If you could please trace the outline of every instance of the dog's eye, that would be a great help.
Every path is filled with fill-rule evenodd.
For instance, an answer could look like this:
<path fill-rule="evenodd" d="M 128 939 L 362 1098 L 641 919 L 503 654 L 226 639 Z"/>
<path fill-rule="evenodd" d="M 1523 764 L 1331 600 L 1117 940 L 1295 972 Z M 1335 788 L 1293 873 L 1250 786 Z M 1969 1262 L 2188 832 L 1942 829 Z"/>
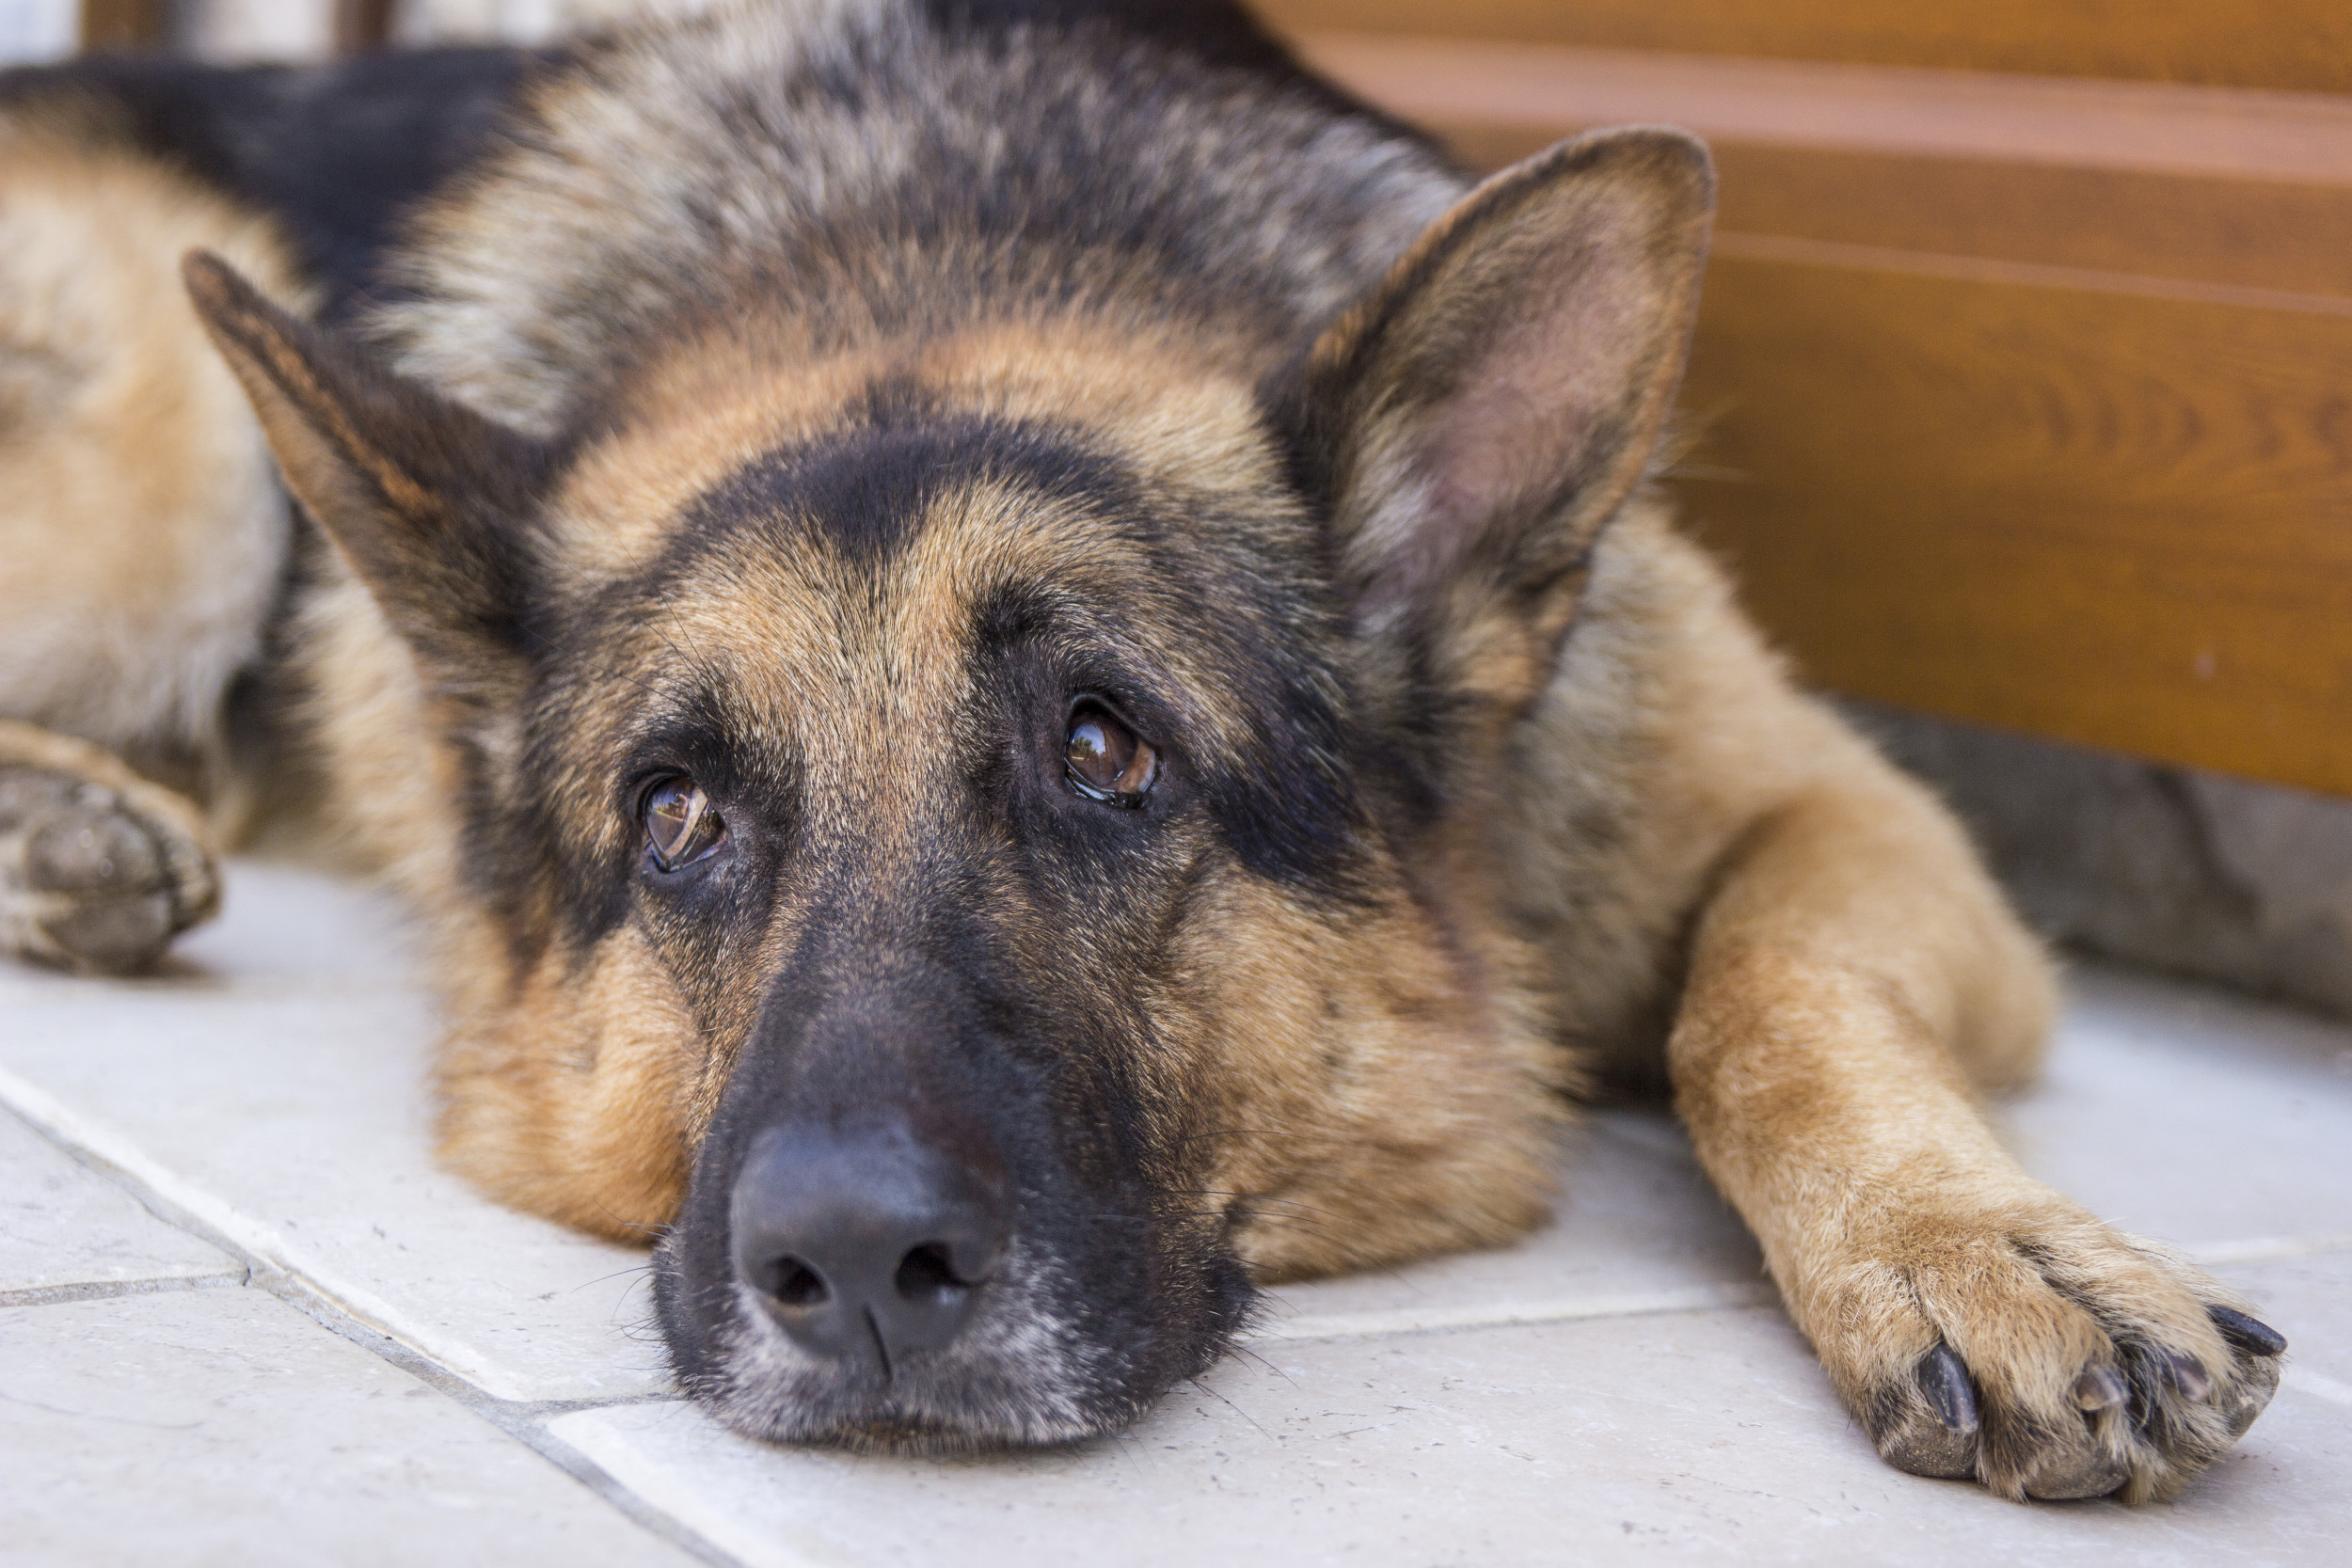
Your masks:
<path fill-rule="evenodd" d="M 665 872 L 677 870 L 713 852 L 727 836 L 723 819 L 710 808 L 707 794 L 689 777 L 678 774 L 656 784 L 644 796 L 640 811 L 654 864 Z"/>
<path fill-rule="evenodd" d="M 1156 780 L 1158 766 L 1155 750 L 1098 703 L 1085 702 L 1071 712 L 1065 745 L 1066 775 L 1077 792 L 1089 799 L 1126 807 L 1138 806 Z"/>

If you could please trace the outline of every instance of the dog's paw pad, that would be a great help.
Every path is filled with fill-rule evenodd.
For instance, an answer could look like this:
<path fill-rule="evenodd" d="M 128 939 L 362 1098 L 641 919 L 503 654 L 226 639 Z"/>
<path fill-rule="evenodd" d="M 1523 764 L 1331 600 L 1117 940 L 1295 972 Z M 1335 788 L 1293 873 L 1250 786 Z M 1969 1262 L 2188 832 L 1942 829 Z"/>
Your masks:
<path fill-rule="evenodd" d="M 177 933 L 209 914 L 217 895 L 214 867 L 193 824 L 173 819 L 182 814 L 105 785 L 41 769 L 0 769 L 0 944 L 26 957 L 85 972 L 126 974 L 151 966 Z"/>
<path fill-rule="evenodd" d="M 79 800 L 53 808 L 34 820 L 25 835 L 22 860 L 25 885 L 33 891 L 78 895 L 93 899 L 121 898 L 161 891 L 165 885 L 165 863 L 161 848 L 145 828 L 103 797 L 96 800 Z"/>

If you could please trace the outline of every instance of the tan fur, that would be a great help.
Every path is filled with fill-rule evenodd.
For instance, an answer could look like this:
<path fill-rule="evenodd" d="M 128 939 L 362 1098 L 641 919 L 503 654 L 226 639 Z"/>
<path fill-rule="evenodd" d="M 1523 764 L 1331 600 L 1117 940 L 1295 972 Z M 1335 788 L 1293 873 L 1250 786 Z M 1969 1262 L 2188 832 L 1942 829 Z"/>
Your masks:
<path fill-rule="evenodd" d="M 197 245 L 227 254 L 281 300 L 303 297 L 275 226 L 143 158 L 79 144 L 76 124 L 0 120 L 0 713 L 132 753 L 193 787 L 221 789 L 221 702 L 231 677 L 256 657 L 292 535 L 269 454 L 235 383 L 214 353 L 176 281 L 177 257 Z"/>
<path fill-rule="evenodd" d="M 1491 959 L 1470 936 L 1479 911 L 1454 911 L 1456 930 L 1433 932 L 1430 911 L 1406 904 L 1334 923 L 1231 879 L 1201 898 L 1192 986 L 1153 1003 L 1192 1093 L 1209 1092 L 1224 1106 L 1213 1188 L 1263 1194 L 1244 1245 L 1269 1275 L 1311 1274 L 1502 1241 L 1537 1219 L 1550 1181 L 1546 1152 L 1560 1106 L 1544 1092 L 1570 1072 L 1491 990 Z M 1204 740 L 1219 735 L 1219 674 L 1186 641 L 1184 612 L 1114 556 L 1097 559 L 1092 528 L 1018 497 L 977 491 L 944 503 L 878 594 L 823 551 L 762 562 L 757 577 L 720 576 L 679 594 L 675 612 L 645 627 L 628 662 L 644 670 L 693 658 L 721 663 L 743 735 L 791 735 L 823 793 L 855 800 L 878 880 L 896 859 L 888 825 L 925 821 L 935 782 L 875 747 L 878 735 L 949 733 L 967 700 L 961 654 L 969 610 L 995 584 L 1041 569 L 1085 576 L 1102 602 L 1121 605 L 1121 629 L 1185 684 Z M 634 944 L 619 941 L 592 959 L 588 996 L 618 985 L 639 1001 L 628 1010 L 579 1005 L 557 955 L 541 976 L 494 975 L 496 942 L 451 944 L 467 993 L 497 1000 L 461 1021 L 446 1077 L 450 1158 L 507 1198 L 617 1235 L 666 1219 L 632 1172 L 681 1168 L 734 1042 L 650 1044 L 656 1020 L 691 1028 Z M 1120 435 L 1157 479 L 1202 493 L 1263 494 L 1272 477 L 1241 383 L 1098 332 L 987 333 L 857 365 L 908 375 L 987 412 L 1085 414 Z M 805 393 L 835 383 L 818 373 L 686 381 L 674 420 L 654 416 L 588 458 L 557 515 L 580 534 L 659 496 L 675 507 L 817 411 Z M 680 1066 L 671 1087 L 635 1101 L 673 1107 L 665 1115 L 624 1117 L 615 1085 L 648 1054 Z M 1295 1168 L 1309 1148 L 1330 1151 L 1314 1171 Z M 593 731 L 579 737 L 583 752 L 619 743 Z M 787 904 L 771 942 L 781 945 L 796 917 Z M 1350 977 L 1335 995 L 1316 984 L 1332 974 Z M 589 546 L 573 560 L 612 562 Z M 640 481 L 605 491 L 612 474 Z"/>
<path fill-rule="evenodd" d="M 2277 1383 L 2275 1361 L 2235 1354 L 2206 1310 L 2232 1298 L 2162 1248 L 2116 1233 L 2016 1168 L 1973 1103 L 2032 1076 L 2054 1004 L 2050 971 L 1942 808 L 1788 677 L 1710 562 L 1640 489 L 1678 376 L 1704 258 L 1712 174 L 1688 137 L 1645 132 L 1580 138 L 1470 191 L 1410 144 L 1291 93 L 1246 101 L 1263 144 L 1364 177 L 1360 213 L 1342 221 L 1270 150 L 1234 147 L 1202 103 L 1164 129 L 1154 198 L 1267 211 L 1220 255 L 1257 293 L 1204 302 L 1114 245 L 1063 255 L 1029 237 L 1046 289 L 973 235 L 918 253 L 844 221 L 812 260 L 792 249 L 842 193 L 891 185 L 933 133 L 994 144 L 946 92 L 944 129 L 878 92 L 764 149 L 716 108 L 811 59 L 879 49 L 992 104 L 1017 65 L 1048 87 L 1055 58 L 973 61 L 882 0 L 805 0 L 623 39 L 587 73 L 533 89 L 538 129 L 424 211 L 402 264 L 421 292 L 374 324 L 425 391 L 374 382 L 214 261 L 193 262 L 188 284 L 328 552 L 287 629 L 326 829 L 428 911 L 451 1024 L 440 1065 L 444 1158 L 502 1200 L 608 1235 L 645 1237 L 707 1190 L 694 1167 L 761 1022 L 762 988 L 813 936 L 887 949 L 866 909 L 922 909 L 931 825 L 952 821 L 1002 960 L 1043 990 L 1128 1022 L 1122 1090 L 1159 1198 L 1267 1279 L 1506 1242 L 1543 1215 L 1565 1090 L 1669 1083 L 1706 1168 L 1744 1217 L 1834 1385 L 1893 1462 L 2021 1496 L 2167 1495 L 2233 1439 Z M 1 595 L 0 716 L 81 730 L 115 750 L 206 739 L 282 560 L 253 427 L 156 272 L 190 242 L 228 249 L 286 298 L 284 258 L 265 228 L 151 166 L 18 130 L 0 142 L 0 480 L 26 497 Z M 882 389 L 945 420 L 1047 427 L 1116 464 L 1154 517 L 1216 517 L 1233 571 L 1323 573 L 1270 631 L 1317 698 L 1393 746 L 1428 804 L 1362 816 L 1345 892 L 1257 871 L 1202 813 L 1168 816 L 1152 852 L 1185 869 L 1123 948 L 1008 873 L 1005 822 L 957 817 L 975 759 L 1025 744 L 979 728 L 975 620 L 1013 587 L 1053 594 L 1057 620 L 1153 672 L 1187 768 L 1238 775 L 1261 730 L 1184 580 L 1080 502 L 991 473 L 945 486 L 882 545 L 751 510 L 735 534 L 696 511 L 764 458 L 852 430 Z M 792 779 L 812 865 L 854 867 L 860 898 L 822 905 L 816 879 L 784 879 L 741 923 L 739 968 L 695 992 L 648 915 L 565 927 L 556 862 L 628 866 L 645 832 L 616 778 L 671 698 L 706 704 L 755 775 Z M 0 721 L 0 775 L 87 782 L 93 833 L 124 814 L 196 864 L 174 886 L 190 899 L 211 873 L 195 808 L 85 744 Z M 700 1388 L 748 1431 L 796 1432 L 772 1401 L 805 1368 L 753 1317 L 735 1367 Z M 552 656 L 521 641 L 675 558 L 657 608 Z M 1055 1340 L 1033 1410 L 997 1437 L 1076 1436 L 1071 1344 Z M 1920 1377 L 1941 1346 L 1963 1359 L 1985 1408 L 1981 1433 L 1940 1426 Z M 2155 1438 L 2077 1407 L 2086 1373 L 2124 1370 L 2169 1424 Z M 548 494 L 496 510 L 582 404 Z M 539 839 L 509 844 L 487 809 L 529 782 Z M 62 582 L 95 609 L 71 636 L 35 616 Z M 545 599 L 533 623 L 493 599 L 505 567 Z"/>

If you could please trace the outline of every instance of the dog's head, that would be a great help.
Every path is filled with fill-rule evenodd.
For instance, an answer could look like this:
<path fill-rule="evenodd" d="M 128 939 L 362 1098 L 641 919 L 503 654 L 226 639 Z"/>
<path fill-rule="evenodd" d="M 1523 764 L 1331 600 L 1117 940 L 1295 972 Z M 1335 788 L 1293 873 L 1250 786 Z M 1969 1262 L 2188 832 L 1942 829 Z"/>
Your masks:
<path fill-rule="evenodd" d="M 595 1229 L 667 1226 L 657 1261 L 660 1315 L 681 1377 L 739 1428 L 784 1438 L 932 1446 L 1058 1440 L 1116 1427 L 1218 1354 L 1248 1314 L 1253 1281 L 1504 1239 L 1541 1212 L 1557 1073 L 1522 1005 L 1523 954 L 1493 909 L 1501 865 L 1486 832 L 1514 722 L 1540 694 L 1575 612 L 1589 546 L 1647 463 L 1683 361 L 1710 201 L 1704 152 L 1670 133 L 1622 133 L 1575 142 L 1486 182 L 1313 342 L 1271 346 L 1233 328 L 1126 309 L 975 310 L 952 331 L 849 336 L 751 309 L 646 353 L 562 442 L 524 438 L 277 312 L 214 261 L 189 264 L 197 304 L 252 395 L 291 484 L 411 655 L 440 769 L 418 834 L 440 833 L 457 1030 L 445 1080 L 450 1156 L 499 1194 Z"/>

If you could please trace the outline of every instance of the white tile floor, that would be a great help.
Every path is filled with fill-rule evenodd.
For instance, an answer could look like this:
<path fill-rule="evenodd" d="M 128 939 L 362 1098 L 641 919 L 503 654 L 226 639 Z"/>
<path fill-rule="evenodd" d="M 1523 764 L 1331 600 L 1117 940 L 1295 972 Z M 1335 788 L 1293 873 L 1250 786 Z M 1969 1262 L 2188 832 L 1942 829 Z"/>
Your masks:
<path fill-rule="evenodd" d="M 1761 1285 L 1755 1249 L 1661 1115 L 1599 1115 L 1566 1154 L 1569 1196 L 1554 1227 L 1518 1249 L 1279 1291 L 1258 1338 L 1125 1436 L 1077 1449 L 946 1464 L 762 1449 L 715 1429 L 666 1389 L 636 1254 L 494 1209 L 431 1164 L 422 1077 L 432 1028 L 387 911 L 360 893 L 305 874 L 250 864 L 232 871 L 229 918 L 197 937 L 167 978 L 103 984 L 0 968 L 0 1560 L 15 1563 L 777 1563 L 1479 1564 L 1553 1561 L 2344 1563 L 2352 1514 L 2352 1031 L 2119 972 L 2081 973 L 2048 1085 L 2002 1114 L 2026 1162 L 2120 1222 L 2186 1243 L 2244 1287 L 2295 1343 L 2284 1389 L 2247 1440 L 2180 1504 L 2134 1512 L 2107 1503 L 2020 1507 L 1882 1467 Z"/>

